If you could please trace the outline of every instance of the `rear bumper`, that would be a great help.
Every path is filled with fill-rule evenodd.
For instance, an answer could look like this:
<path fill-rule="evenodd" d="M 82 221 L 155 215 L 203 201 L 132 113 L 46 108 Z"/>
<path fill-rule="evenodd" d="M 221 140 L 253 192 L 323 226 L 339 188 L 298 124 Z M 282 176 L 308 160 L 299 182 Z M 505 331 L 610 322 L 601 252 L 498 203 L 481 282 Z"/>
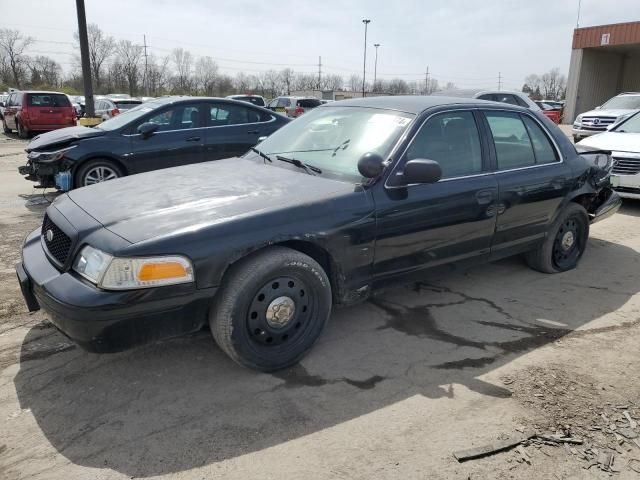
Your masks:
<path fill-rule="evenodd" d="M 591 224 L 605 219 L 611 216 L 617 212 L 622 205 L 622 200 L 618 194 L 614 190 L 609 190 L 609 193 L 605 200 L 595 211 L 592 216 Z"/>
<path fill-rule="evenodd" d="M 105 291 L 98 288 L 71 272 L 61 272 L 52 265 L 46 256 L 39 238 L 39 230 L 28 236 L 23 247 L 23 261 L 16 266 L 16 270 L 25 301 L 31 312 L 43 308 L 49 315 L 51 322 L 65 335 L 88 351 L 103 353 L 120 351 L 159 339 L 180 335 L 198 330 L 206 323 L 209 307 L 216 288 L 198 289 L 193 284 L 129 291 Z"/>

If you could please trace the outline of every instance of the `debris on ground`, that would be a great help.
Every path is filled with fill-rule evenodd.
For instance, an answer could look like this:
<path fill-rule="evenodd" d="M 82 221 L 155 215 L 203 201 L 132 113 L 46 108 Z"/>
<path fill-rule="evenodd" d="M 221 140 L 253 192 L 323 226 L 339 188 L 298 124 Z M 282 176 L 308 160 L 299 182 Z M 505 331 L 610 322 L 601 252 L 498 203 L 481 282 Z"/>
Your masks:
<path fill-rule="evenodd" d="M 488 445 L 454 453 L 454 457 L 460 462 L 483 457 L 514 449 L 515 456 L 508 458 L 508 463 L 532 465 L 532 454 L 539 451 L 548 456 L 548 452 L 542 449 L 547 446 L 562 448 L 566 454 L 584 463 L 583 468 L 587 470 L 594 468 L 613 475 L 625 469 L 640 473 L 640 399 L 619 398 L 614 390 L 568 373 L 560 367 L 543 368 L 533 367 L 515 377 L 504 377 L 500 380 L 511 389 L 513 397 L 540 413 L 534 424 L 530 419 L 517 419 L 516 434 Z"/>

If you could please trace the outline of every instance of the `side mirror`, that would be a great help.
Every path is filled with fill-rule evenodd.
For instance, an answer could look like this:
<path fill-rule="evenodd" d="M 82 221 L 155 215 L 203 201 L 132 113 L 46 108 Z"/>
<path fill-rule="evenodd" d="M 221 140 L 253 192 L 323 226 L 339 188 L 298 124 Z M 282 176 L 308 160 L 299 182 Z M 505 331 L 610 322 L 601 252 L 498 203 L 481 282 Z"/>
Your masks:
<path fill-rule="evenodd" d="M 147 122 L 142 124 L 137 128 L 137 132 L 145 139 L 151 136 L 155 132 L 159 129 L 159 125 L 154 123 Z"/>
<path fill-rule="evenodd" d="M 409 161 L 405 164 L 402 176 L 402 180 L 405 185 L 416 184 L 426 184 L 438 182 L 442 176 L 442 171 L 439 163 L 433 160 L 423 159 L 414 159 Z"/>
<path fill-rule="evenodd" d="M 367 152 L 360 158 L 357 165 L 359 173 L 364 177 L 369 179 L 375 178 L 381 174 L 384 169 L 384 160 L 382 156 L 376 153 L 372 152 Z"/>

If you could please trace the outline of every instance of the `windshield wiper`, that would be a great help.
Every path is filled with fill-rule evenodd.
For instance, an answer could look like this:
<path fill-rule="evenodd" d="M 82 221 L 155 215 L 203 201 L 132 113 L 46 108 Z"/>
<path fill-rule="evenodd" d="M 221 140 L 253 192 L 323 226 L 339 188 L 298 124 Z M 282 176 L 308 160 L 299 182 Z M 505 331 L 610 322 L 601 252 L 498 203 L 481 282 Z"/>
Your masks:
<path fill-rule="evenodd" d="M 251 147 L 250 150 L 256 153 L 265 160 L 271 162 L 272 164 L 272 160 L 269 156 L 258 149 L 254 147 Z"/>
<path fill-rule="evenodd" d="M 285 157 L 276 154 L 276 159 L 285 162 L 292 164 L 297 167 L 303 169 L 311 175 L 320 174 L 322 173 L 322 170 L 317 167 L 307 164 L 297 159 Z"/>

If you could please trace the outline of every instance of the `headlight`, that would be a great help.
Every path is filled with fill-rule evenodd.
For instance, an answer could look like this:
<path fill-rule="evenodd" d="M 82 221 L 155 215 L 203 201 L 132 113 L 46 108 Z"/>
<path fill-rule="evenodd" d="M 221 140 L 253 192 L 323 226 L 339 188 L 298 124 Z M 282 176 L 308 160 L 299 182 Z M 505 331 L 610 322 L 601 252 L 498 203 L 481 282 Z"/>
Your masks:
<path fill-rule="evenodd" d="M 126 258 L 114 257 L 92 247 L 86 245 L 78 255 L 72 267 L 75 271 L 99 287 L 110 290 L 120 290 L 145 288 L 193 282 L 194 278 L 192 263 L 183 256 L 170 256 L 135 258 Z"/>
<path fill-rule="evenodd" d="M 40 163 L 48 163 L 60 160 L 64 157 L 65 153 L 74 148 L 78 145 L 73 145 L 66 148 L 54 151 L 40 152 L 35 151 L 29 152 L 28 157 L 30 159 Z"/>
<path fill-rule="evenodd" d="M 578 115 L 575 120 L 574 123 L 575 124 L 576 124 L 580 125 L 582 122 L 583 115 Z"/>

